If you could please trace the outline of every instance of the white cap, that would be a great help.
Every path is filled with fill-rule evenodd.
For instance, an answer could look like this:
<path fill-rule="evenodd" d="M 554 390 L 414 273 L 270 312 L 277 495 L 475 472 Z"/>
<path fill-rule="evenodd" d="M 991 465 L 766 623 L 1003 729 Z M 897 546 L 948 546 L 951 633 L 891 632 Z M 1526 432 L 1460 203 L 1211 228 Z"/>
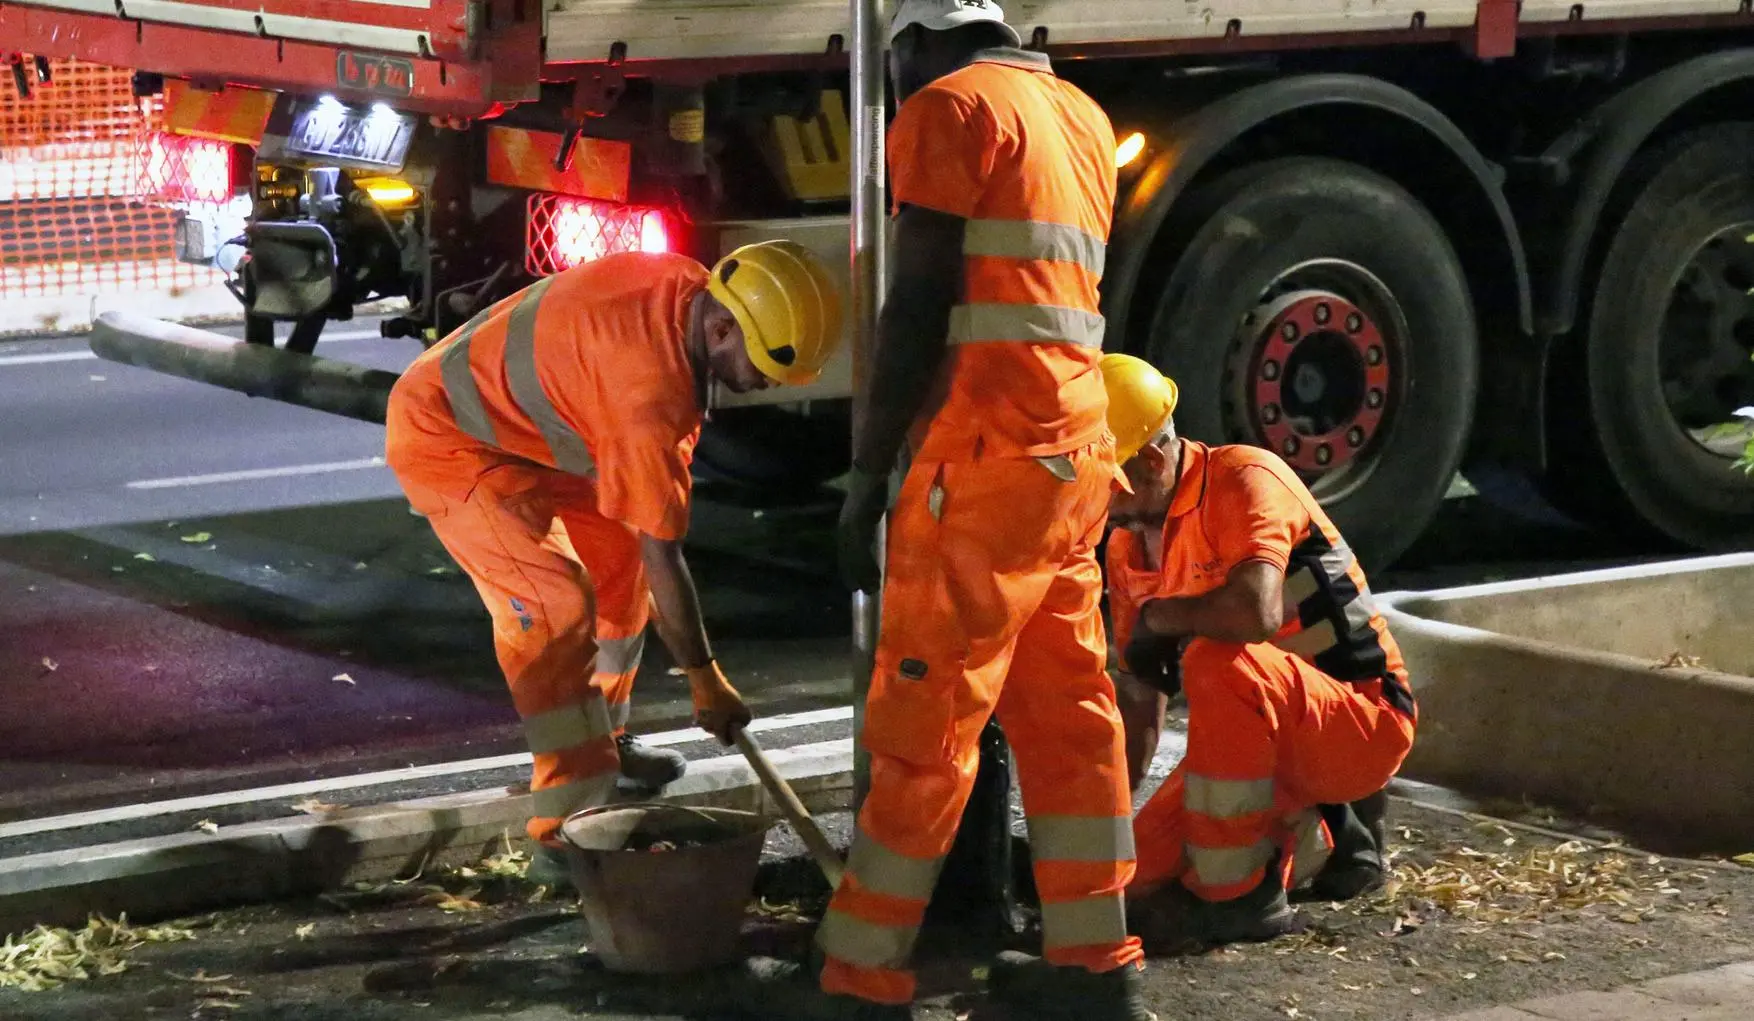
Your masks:
<path fill-rule="evenodd" d="M 970 24 L 984 22 L 993 23 L 1004 27 L 1011 37 L 1013 46 L 1021 46 L 1021 37 L 1015 29 L 1005 23 L 1003 10 L 997 0 L 901 0 L 890 25 L 889 40 L 892 44 L 894 39 L 910 26 L 916 24 L 933 31 L 946 31 Z"/>

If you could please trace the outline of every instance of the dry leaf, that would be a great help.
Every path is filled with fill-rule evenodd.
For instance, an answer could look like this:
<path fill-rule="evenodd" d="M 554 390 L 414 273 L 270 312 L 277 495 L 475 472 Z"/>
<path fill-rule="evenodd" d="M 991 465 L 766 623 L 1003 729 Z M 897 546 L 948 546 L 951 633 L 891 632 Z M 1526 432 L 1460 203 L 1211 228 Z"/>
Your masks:
<path fill-rule="evenodd" d="M 55 672 L 58 668 L 58 662 L 49 657 L 43 657 L 40 662 L 43 668 L 48 672 Z"/>
<path fill-rule="evenodd" d="M 182 542 L 190 544 L 197 544 L 209 542 L 212 538 L 212 534 L 208 532 L 202 531 L 180 537 Z"/>
<path fill-rule="evenodd" d="M 125 913 L 115 921 L 92 915 L 84 929 L 76 931 L 39 925 L 29 932 L 7 936 L 0 944 L 0 989 L 15 988 L 27 992 L 48 991 L 69 982 L 122 973 L 128 968 L 123 956 L 144 944 L 194 939 L 193 930 L 171 926 L 136 928 L 129 926 Z"/>
<path fill-rule="evenodd" d="M 301 941 L 309 940 L 314 933 L 316 927 L 315 923 L 307 923 L 296 927 L 295 932 L 295 937 Z"/>
<path fill-rule="evenodd" d="M 351 686 L 356 686 L 355 680 L 347 673 L 340 673 L 331 678 L 332 681 L 344 683 Z"/>
<path fill-rule="evenodd" d="M 219 830 L 219 826 L 215 823 L 209 820 L 201 820 L 195 824 L 191 828 L 205 832 L 209 834 L 216 834 Z"/>
<path fill-rule="evenodd" d="M 310 797 L 295 803 L 290 806 L 293 810 L 304 813 L 316 815 L 332 812 L 345 808 L 347 806 L 324 803 L 314 797 Z"/>
<path fill-rule="evenodd" d="M 150 553 L 141 552 L 135 554 L 133 559 L 148 562 L 155 562 L 156 558 Z"/>

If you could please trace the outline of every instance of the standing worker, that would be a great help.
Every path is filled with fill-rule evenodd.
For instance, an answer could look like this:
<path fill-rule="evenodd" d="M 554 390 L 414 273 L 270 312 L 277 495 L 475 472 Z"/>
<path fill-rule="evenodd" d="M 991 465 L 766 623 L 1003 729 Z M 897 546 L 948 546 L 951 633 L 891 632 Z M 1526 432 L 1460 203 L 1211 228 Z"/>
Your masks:
<path fill-rule="evenodd" d="M 1012 747 L 1024 797 L 1042 912 L 1044 958 L 1009 959 L 992 973 L 995 996 L 1026 1003 L 1032 1018 L 1143 1019 L 1140 942 L 1127 934 L 1123 893 L 1133 872 L 1126 769 L 1100 611 L 1101 573 L 1096 553 L 1116 472 L 1098 361 L 1104 332 L 1097 296 L 1116 189 L 1116 143 L 1108 117 L 1088 96 L 1056 76 L 1045 56 L 1024 50 L 997 3 L 980 0 L 902 0 L 890 26 L 892 73 L 901 102 L 888 139 L 894 202 L 891 279 L 869 384 L 869 407 L 838 532 L 844 572 L 854 590 L 877 591 L 881 575 L 874 550 L 890 475 L 905 439 L 912 457 L 889 524 L 881 629 L 862 733 L 872 766 L 847 869 L 818 934 L 822 987 L 849 1018 L 906 1018 L 916 989 L 909 956 L 977 774 L 979 735 L 995 711 Z"/>
<path fill-rule="evenodd" d="M 1418 716 L 1403 660 L 1350 548 L 1300 479 L 1271 451 L 1248 445 L 1209 446 L 1177 437 L 1172 420 L 1177 388 L 1146 361 L 1114 353 L 1101 359 L 1113 432 L 1127 481 L 1111 508 L 1108 566 L 1113 623 L 1124 672 L 1170 696 L 1183 690 L 1188 706 L 1187 756 L 1134 819 L 1139 869 L 1127 896 L 1137 927 L 1151 942 L 1213 944 L 1270 939 L 1295 927 L 1286 892 L 1309 882 L 1322 899 L 1347 899 L 1382 881 L 1385 789 L 1411 748 Z"/>
<path fill-rule="evenodd" d="M 556 831 L 570 813 L 604 803 L 620 776 L 650 790 L 680 777 L 686 762 L 678 753 L 645 748 L 627 734 L 628 700 L 650 611 L 673 660 L 686 671 L 698 724 L 728 744 L 751 714 L 712 656 L 681 544 L 689 523 L 692 460 L 711 379 L 737 392 L 812 381 L 829 358 L 841 334 L 841 295 L 820 264 L 796 243 L 773 241 L 737 249 L 711 270 L 680 254 L 616 254 L 558 273 L 500 301 L 416 359 L 392 390 L 387 413 L 387 458 L 410 502 L 473 581 L 492 618 L 495 648 L 534 759 L 530 837 L 538 843 L 531 876 L 558 886 L 567 874 Z"/>

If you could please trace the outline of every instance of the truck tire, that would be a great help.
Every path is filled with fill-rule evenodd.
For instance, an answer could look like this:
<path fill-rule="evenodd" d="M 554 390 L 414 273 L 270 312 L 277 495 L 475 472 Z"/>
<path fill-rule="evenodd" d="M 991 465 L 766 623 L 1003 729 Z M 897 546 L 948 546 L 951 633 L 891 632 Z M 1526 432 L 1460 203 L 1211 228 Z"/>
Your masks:
<path fill-rule="evenodd" d="M 703 428 L 695 455 L 696 475 L 750 489 L 761 495 L 788 499 L 807 494 L 849 470 L 851 459 L 851 401 L 817 403 L 809 416 L 775 406 L 717 409 Z"/>
<path fill-rule="evenodd" d="M 1183 436 L 1210 443 L 1249 443 L 1278 452 L 1303 477 L 1368 569 L 1390 564 L 1420 535 L 1438 509 L 1462 459 L 1474 409 L 1478 353 L 1475 314 L 1463 269 L 1440 224 L 1414 197 L 1390 179 L 1360 166 L 1325 158 L 1294 157 L 1245 167 L 1194 190 L 1166 225 L 1172 245 L 1180 237 L 1146 343 L 1147 357 L 1178 380 L 1182 397 L 1175 420 Z"/>
<path fill-rule="evenodd" d="M 1549 469 L 1545 488 L 1554 503 L 1577 518 L 1712 552 L 1754 545 L 1754 479 L 1732 466 L 1742 444 L 1726 428 L 1735 410 L 1754 401 L 1754 163 L 1754 124 L 1738 123 L 1702 127 L 1654 151 L 1630 168 L 1631 197 L 1603 258 L 1585 328 L 1556 350 L 1548 382 Z"/>

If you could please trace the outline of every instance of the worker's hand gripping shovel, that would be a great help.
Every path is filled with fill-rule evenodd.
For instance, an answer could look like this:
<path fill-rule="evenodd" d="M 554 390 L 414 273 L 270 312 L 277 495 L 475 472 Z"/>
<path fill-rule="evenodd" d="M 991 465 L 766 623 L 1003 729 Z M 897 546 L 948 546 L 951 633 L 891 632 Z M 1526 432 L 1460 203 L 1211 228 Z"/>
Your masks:
<path fill-rule="evenodd" d="M 831 887 L 839 888 L 845 863 L 794 792 L 746 730 L 741 726 L 732 728 L 733 742 L 746 759 L 766 790 L 779 804 L 787 819 L 800 836 Z"/>

